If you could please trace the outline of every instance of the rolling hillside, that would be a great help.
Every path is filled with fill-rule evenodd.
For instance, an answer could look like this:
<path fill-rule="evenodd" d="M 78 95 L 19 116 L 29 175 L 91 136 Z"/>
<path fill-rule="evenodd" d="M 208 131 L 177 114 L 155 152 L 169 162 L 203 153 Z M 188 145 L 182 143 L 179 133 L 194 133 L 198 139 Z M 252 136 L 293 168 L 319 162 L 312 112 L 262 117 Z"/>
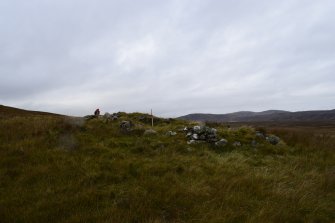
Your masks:
<path fill-rule="evenodd" d="M 195 114 L 191 114 L 179 117 L 179 119 L 189 120 L 196 121 L 221 122 L 282 122 L 316 122 L 335 121 L 335 108 L 334 110 L 314 111 L 309 111 L 293 112 L 277 110 L 271 110 L 260 112 L 254 112 L 246 111 L 224 114 L 205 114 L 199 113 Z"/>
<path fill-rule="evenodd" d="M 63 116 L 58 114 L 45 112 L 37 111 L 33 111 L 16 108 L 2 105 L 0 105 L 0 119 L 3 118 L 15 117 L 22 116 L 20 117 L 35 116 Z"/>

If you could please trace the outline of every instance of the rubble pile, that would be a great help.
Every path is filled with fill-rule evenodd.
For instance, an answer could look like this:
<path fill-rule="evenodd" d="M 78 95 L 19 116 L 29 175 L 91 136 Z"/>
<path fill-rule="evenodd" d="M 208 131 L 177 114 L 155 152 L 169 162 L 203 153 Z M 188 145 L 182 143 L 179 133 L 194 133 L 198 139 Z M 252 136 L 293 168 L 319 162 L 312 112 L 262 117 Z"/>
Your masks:
<path fill-rule="evenodd" d="M 184 130 L 186 133 L 186 137 L 189 139 L 188 144 L 193 144 L 203 142 L 214 143 L 220 140 L 217 137 L 217 131 L 215 128 L 211 128 L 206 126 L 195 126 L 190 128 L 185 127 Z"/>

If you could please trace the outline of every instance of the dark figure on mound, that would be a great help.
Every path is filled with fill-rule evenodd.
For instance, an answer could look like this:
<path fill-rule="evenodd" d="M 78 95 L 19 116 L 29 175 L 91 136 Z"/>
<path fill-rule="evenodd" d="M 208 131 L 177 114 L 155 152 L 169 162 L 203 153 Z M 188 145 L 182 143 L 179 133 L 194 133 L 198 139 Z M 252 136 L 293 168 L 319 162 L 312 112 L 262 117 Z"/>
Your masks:
<path fill-rule="evenodd" d="M 100 114 L 100 112 L 99 108 L 95 110 L 94 114 L 97 118 Z"/>

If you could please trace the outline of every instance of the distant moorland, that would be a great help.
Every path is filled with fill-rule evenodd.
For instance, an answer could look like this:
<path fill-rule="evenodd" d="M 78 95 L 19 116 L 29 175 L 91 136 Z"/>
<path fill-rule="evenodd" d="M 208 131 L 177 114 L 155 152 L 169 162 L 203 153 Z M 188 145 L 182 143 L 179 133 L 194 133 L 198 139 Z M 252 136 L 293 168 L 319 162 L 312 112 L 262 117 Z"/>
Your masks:
<path fill-rule="evenodd" d="M 297 112 L 293 112 L 278 110 L 271 110 L 260 112 L 254 112 L 246 111 L 224 114 L 205 114 L 199 113 L 195 114 L 191 114 L 180 117 L 180 119 L 190 120 L 197 121 L 224 122 L 268 122 L 272 121 L 277 122 L 328 122 L 330 121 L 335 122 L 335 108 L 334 110 L 306 111 Z"/>

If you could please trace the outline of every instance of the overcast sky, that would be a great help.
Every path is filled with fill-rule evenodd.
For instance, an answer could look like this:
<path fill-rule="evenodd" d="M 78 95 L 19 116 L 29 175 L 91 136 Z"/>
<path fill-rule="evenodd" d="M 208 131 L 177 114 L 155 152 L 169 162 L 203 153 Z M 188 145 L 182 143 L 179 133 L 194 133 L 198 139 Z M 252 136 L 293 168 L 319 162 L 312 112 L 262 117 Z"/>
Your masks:
<path fill-rule="evenodd" d="M 197 112 L 212 113 L 225 113 L 244 110 L 260 111 L 271 109 L 295 110 L 335 109 L 335 0 L 154 0 L 0 0 L 0 104 L 28 109 L 48 111 L 72 115 L 82 115 L 92 113 L 96 108 L 100 108 L 102 112 L 133 111 L 150 112 L 151 107 L 158 116 L 171 117 Z"/>

